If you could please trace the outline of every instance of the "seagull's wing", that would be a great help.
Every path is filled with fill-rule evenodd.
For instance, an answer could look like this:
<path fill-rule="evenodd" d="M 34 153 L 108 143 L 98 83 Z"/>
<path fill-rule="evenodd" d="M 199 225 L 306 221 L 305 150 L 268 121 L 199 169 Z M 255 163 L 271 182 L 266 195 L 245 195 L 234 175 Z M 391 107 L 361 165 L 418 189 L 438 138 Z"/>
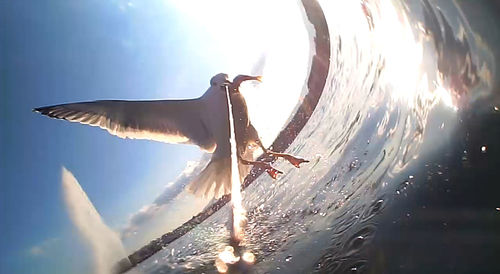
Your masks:
<path fill-rule="evenodd" d="M 154 140 L 169 143 L 195 144 L 208 151 L 212 151 L 215 147 L 215 142 L 208 128 L 204 123 L 202 117 L 204 108 L 202 99 L 194 99 L 190 100 L 174 100 L 140 101 L 107 100 L 66 104 L 37 108 L 33 110 L 50 117 L 99 127 L 106 130 L 111 134 L 123 138 Z"/>

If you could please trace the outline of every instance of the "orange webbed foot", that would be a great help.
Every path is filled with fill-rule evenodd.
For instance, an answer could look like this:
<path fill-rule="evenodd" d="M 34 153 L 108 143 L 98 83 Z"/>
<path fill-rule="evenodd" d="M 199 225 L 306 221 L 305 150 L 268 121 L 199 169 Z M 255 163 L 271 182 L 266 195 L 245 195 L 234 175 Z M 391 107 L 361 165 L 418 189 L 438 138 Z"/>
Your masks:
<path fill-rule="evenodd" d="M 283 172 L 272 167 L 269 163 L 260 161 L 256 162 L 253 163 L 253 164 L 258 166 L 266 171 L 269 175 L 271 177 L 276 180 L 279 174 L 283 174 Z"/>
<path fill-rule="evenodd" d="M 300 164 L 304 163 L 308 163 L 309 161 L 302 158 L 293 156 L 288 154 L 284 154 L 284 155 L 280 156 L 285 159 L 293 165 L 298 168 L 300 168 Z"/>
<path fill-rule="evenodd" d="M 271 178 L 276 179 L 277 179 L 278 175 L 283 174 L 283 172 L 272 167 L 268 168 L 267 167 L 266 171 L 270 176 Z"/>

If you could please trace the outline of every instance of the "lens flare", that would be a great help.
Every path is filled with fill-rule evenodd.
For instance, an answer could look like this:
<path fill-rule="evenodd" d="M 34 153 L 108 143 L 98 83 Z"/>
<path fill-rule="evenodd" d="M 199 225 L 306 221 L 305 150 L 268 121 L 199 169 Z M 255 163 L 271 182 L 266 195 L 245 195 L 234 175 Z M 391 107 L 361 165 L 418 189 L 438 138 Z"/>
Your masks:
<path fill-rule="evenodd" d="M 219 257 L 217 259 L 216 257 L 215 264 L 216 267 L 218 272 L 221 273 L 226 273 L 228 271 L 228 267 L 226 263 L 224 263 Z"/>
<path fill-rule="evenodd" d="M 242 256 L 242 258 L 245 262 L 250 263 L 254 263 L 255 261 L 255 255 L 253 253 L 246 251 L 248 252 L 245 252 Z"/>
<path fill-rule="evenodd" d="M 226 246 L 228 247 L 225 247 L 224 251 L 221 252 L 218 257 L 220 259 L 225 263 L 228 264 L 233 264 L 239 261 L 240 259 L 240 257 L 235 255 L 234 252 L 234 248 L 230 246 Z"/>
<path fill-rule="evenodd" d="M 239 243 L 243 239 L 244 233 L 243 228 L 245 224 L 246 220 L 245 216 L 246 212 L 242 205 L 241 182 L 238 169 L 238 162 L 235 137 L 234 126 L 234 122 L 232 112 L 232 105 L 230 99 L 229 92 L 226 86 L 226 93 L 228 104 L 229 115 L 230 131 L 231 159 L 231 199 L 233 214 L 233 230 L 232 237 L 235 242 Z"/>
<path fill-rule="evenodd" d="M 228 105 L 230 132 L 231 158 L 231 193 L 232 215 L 232 224 L 231 241 L 233 244 L 238 246 L 244 237 L 244 227 L 246 223 L 246 212 L 242 204 L 241 183 L 238 166 L 238 162 L 236 145 L 234 123 L 232 112 L 232 106 L 228 88 L 226 85 L 226 94 Z M 220 273 L 225 273 L 229 270 L 227 264 L 236 264 L 240 259 L 240 257 L 235 255 L 235 249 L 231 246 L 227 246 L 218 256 L 215 262 L 216 267 Z"/>

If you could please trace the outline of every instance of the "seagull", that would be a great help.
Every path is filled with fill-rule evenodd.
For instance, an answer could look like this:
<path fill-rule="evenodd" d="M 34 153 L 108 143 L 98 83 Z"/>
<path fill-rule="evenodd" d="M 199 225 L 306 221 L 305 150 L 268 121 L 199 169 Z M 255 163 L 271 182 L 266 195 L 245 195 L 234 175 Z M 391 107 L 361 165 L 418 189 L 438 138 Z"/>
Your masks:
<path fill-rule="evenodd" d="M 246 102 L 239 89 L 242 82 L 252 80 L 261 82 L 261 76 L 237 75 L 232 82 L 228 80 L 228 74 L 220 73 L 211 78 L 208 90 L 200 97 L 195 99 L 175 100 L 134 101 L 116 100 L 104 100 L 63 104 L 32 109 L 34 111 L 50 117 L 99 127 L 118 137 L 134 139 L 144 139 L 174 144 L 188 144 L 195 145 L 212 155 L 210 162 L 187 186 L 187 190 L 197 196 L 218 198 L 231 192 L 231 155 L 229 117 L 227 97 L 228 92 L 233 111 L 239 173 L 241 180 L 249 173 L 251 166 L 258 166 L 263 169 L 274 179 L 282 172 L 272 167 L 269 163 L 279 157 L 284 158 L 297 168 L 307 160 L 287 154 L 274 152 L 265 148 L 260 139 L 256 130 L 249 120 Z M 253 154 L 257 147 L 262 149 L 265 154 L 269 156 L 267 161 L 254 161 Z"/>

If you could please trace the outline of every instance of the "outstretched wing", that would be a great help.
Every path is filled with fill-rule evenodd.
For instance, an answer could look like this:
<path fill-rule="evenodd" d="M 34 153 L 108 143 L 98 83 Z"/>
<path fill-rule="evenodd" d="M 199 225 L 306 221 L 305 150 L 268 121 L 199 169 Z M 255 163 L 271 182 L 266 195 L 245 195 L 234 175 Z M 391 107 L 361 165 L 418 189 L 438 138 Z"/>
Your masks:
<path fill-rule="evenodd" d="M 202 121 L 203 101 L 198 99 L 190 100 L 175 100 L 141 101 L 106 100 L 90 102 L 73 103 L 37 108 L 33 110 L 50 117 L 99 127 L 106 130 L 111 134 L 122 138 L 145 139 L 169 143 L 195 144 L 208 151 L 213 151 L 215 147 L 215 142 L 208 128 Z"/>

